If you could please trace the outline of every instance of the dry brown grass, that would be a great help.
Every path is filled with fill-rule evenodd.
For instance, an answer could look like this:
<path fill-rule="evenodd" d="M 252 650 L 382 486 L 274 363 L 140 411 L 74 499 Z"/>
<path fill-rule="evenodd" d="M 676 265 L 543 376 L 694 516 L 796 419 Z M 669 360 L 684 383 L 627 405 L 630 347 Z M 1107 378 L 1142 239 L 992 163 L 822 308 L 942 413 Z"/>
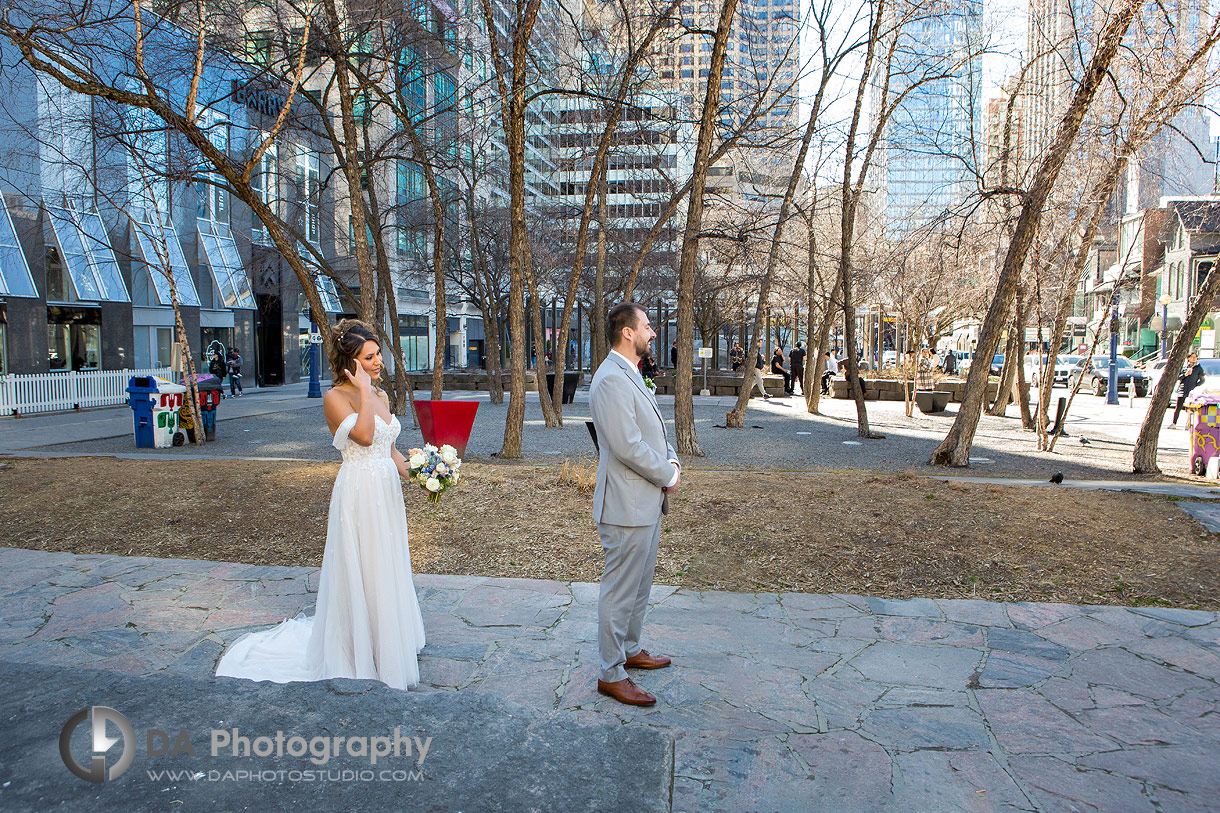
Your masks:
<path fill-rule="evenodd" d="M 908 472 L 893 475 L 686 471 L 664 525 L 657 574 L 658 583 L 740 591 L 837 592 L 884 596 L 966 597 L 1110 604 L 1164 604 L 1220 610 L 1220 537 L 1209 534 L 1168 500 L 1159 497 L 1062 489 L 1005 487 L 937 481 Z M 38 549 L 316 566 L 321 563 L 329 498 L 337 465 L 239 461 L 152 462 L 78 458 L 57 460 L 18 460 L 0 473 L 0 544 Z M 470 464 L 461 485 L 438 505 L 429 505 L 413 485 L 405 489 L 414 568 L 421 572 L 596 581 L 603 561 L 590 512 L 595 469 L 588 464 L 545 465 Z"/>

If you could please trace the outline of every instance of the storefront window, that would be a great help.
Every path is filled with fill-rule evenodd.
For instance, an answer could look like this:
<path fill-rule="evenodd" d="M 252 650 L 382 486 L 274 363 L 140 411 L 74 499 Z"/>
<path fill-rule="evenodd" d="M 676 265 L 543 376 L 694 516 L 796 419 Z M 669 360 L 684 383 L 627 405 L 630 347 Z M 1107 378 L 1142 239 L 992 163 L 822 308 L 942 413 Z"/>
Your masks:
<path fill-rule="evenodd" d="M 100 370 L 100 324 L 48 324 L 48 341 L 49 363 L 51 372 L 75 370 Z"/>
<path fill-rule="evenodd" d="M 400 316 L 399 321 L 399 339 L 404 355 L 405 365 L 408 370 L 418 370 L 430 367 L 428 332 L 428 318 L 425 314 L 417 316 Z"/>
<path fill-rule="evenodd" d="M 211 350 L 220 349 L 223 356 L 232 346 L 234 330 L 230 328 L 224 328 L 202 327 L 201 332 L 201 341 L 202 355 L 206 362 L 211 360 Z"/>

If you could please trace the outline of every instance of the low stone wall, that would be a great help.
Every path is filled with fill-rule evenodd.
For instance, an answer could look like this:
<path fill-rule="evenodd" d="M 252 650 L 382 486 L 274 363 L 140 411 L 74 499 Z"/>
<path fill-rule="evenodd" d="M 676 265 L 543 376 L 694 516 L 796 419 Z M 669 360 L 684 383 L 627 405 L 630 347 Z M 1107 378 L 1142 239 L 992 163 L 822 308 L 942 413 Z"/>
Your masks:
<path fill-rule="evenodd" d="M 709 373 L 707 377 L 707 388 L 712 396 L 727 397 L 736 397 L 744 379 L 740 374 L 719 372 L 715 374 Z M 671 374 L 663 374 L 654 378 L 658 395 L 675 395 L 675 377 Z M 784 395 L 783 376 L 767 374 L 763 376 L 765 390 L 772 395 Z M 692 385 L 696 395 L 704 388 L 704 377 L 700 371 L 694 374 Z"/>
<path fill-rule="evenodd" d="M 865 400 L 881 400 L 904 401 L 904 381 L 881 379 L 870 379 L 865 375 Z M 960 403 L 965 387 L 965 379 L 942 379 L 935 384 L 935 391 L 949 392 L 951 402 Z M 848 382 L 843 378 L 837 378 L 832 381 L 832 397 L 839 399 L 849 399 Z M 985 399 L 989 402 L 994 400 L 998 392 L 999 381 L 989 381 Z"/>
<path fill-rule="evenodd" d="M 489 387 L 489 377 L 486 371 L 446 371 L 443 375 L 443 389 L 453 391 L 487 391 Z M 431 373 L 411 373 L 407 376 L 414 390 L 430 390 L 432 378 Z M 535 371 L 527 370 L 525 374 L 526 392 L 537 392 Z M 510 384 L 510 373 L 506 369 L 501 376 L 506 392 Z M 580 386 L 587 386 L 591 379 L 589 374 L 582 372 Z"/>
<path fill-rule="evenodd" d="M 489 377 L 485 370 L 469 371 L 446 371 L 443 375 L 443 389 L 454 391 L 487 391 L 489 387 Z M 408 378 L 414 390 L 427 390 L 431 388 L 432 376 L 430 372 L 408 374 Z M 527 391 L 536 391 L 535 380 L 535 375 L 533 371 L 526 371 L 525 378 Z M 510 376 L 506 369 L 502 376 L 503 385 L 506 390 L 509 386 Z"/>

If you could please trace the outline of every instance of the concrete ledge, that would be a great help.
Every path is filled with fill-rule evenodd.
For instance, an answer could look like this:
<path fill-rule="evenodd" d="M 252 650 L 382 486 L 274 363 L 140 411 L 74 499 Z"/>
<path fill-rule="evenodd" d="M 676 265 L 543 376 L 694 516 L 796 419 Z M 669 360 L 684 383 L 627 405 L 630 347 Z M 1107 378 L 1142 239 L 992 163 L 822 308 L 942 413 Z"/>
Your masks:
<path fill-rule="evenodd" d="M 707 379 L 707 387 L 713 397 L 736 397 L 744 380 L 741 374 L 720 371 L 714 374 L 709 372 Z M 675 377 L 671 374 L 662 374 L 654 379 L 658 395 L 674 395 L 676 391 Z M 783 376 L 766 374 L 762 377 L 767 394 L 784 395 Z M 702 389 L 704 379 L 701 372 L 696 372 L 693 379 L 693 388 L 696 395 Z"/>
<path fill-rule="evenodd" d="M 891 379 L 870 379 L 865 373 L 865 400 L 904 401 L 903 381 Z M 937 392 L 944 392 L 948 394 L 950 403 L 960 403 L 965 387 L 965 381 L 961 379 L 944 379 L 937 382 L 935 386 Z M 831 394 L 834 399 L 849 399 L 848 383 L 845 378 L 836 378 L 831 381 Z M 997 381 L 988 381 L 986 399 L 989 403 L 995 399 L 999 385 Z"/>
<path fill-rule="evenodd" d="M 338 680 L 283 685 L 222 678 L 138 677 L 103 671 L 0 662 L 0 683 L 7 687 L 0 705 L 7 726 L 0 753 L 5 769 L 4 807 L 9 810 L 88 809 L 161 810 L 181 804 L 181 809 L 518 810 L 596 810 L 669 811 L 671 803 L 674 743 L 670 736 L 648 725 L 595 722 L 571 712 L 541 712 L 481 692 L 399 692 L 374 681 Z M 65 767 L 57 747 L 61 729 L 74 713 L 93 705 L 109 706 L 127 717 L 135 731 L 134 760 L 122 777 L 98 785 L 78 778 Z M 230 748 L 211 756 L 211 731 L 238 728 L 242 737 L 290 737 L 393 737 L 397 726 L 404 737 L 433 738 L 421 764 L 417 749 L 370 764 L 369 758 L 342 754 L 325 765 L 314 764 L 308 756 L 232 756 Z M 148 730 L 167 731 L 170 745 L 184 729 L 195 752 L 148 756 Z M 72 752 L 79 763 L 89 766 L 89 724 L 77 726 Z M 230 781 L 218 781 L 227 771 L 286 772 Z M 422 773 L 422 777 L 393 781 L 378 778 L 382 770 Z M 373 780 L 342 781 L 342 771 L 370 771 Z M 116 763 L 123 746 L 119 742 L 105 755 L 108 769 Z M 149 771 L 183 771 L 178 777 L 149 777 Z M 288 779 L 288 771 L 314 771 L 312 778 Z"/>

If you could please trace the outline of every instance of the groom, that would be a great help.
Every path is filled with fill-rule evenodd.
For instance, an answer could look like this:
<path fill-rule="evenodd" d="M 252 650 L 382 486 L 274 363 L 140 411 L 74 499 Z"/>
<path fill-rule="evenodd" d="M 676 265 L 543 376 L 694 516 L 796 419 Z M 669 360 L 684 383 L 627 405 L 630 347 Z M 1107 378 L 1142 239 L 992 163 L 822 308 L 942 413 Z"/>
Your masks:
<path fill-rule="evenodd" d="M 668 512 L 668 492 L 678 487 L 681 469 L 675 451 L 666 441 L 664 423 L 651 390 L 647 388 L 636 366 L 656 335 L 642 306 L 623 302 L 608 313 L 606 329 L 608 342 L 612 349 L 595 374 L 590 388 L 590 408 L 600 447 L 594 502 L 594 518 L 606 557 L 598 605 L 600 671 L 598 691 L 629 705 L 654 705 L 657 699 L 634 684 L 625 668 L 655 669 L 670 665 L 670 658 L 653 656 L 640 648 L 639 642 L 656 563 L 662 515 Z"/>

